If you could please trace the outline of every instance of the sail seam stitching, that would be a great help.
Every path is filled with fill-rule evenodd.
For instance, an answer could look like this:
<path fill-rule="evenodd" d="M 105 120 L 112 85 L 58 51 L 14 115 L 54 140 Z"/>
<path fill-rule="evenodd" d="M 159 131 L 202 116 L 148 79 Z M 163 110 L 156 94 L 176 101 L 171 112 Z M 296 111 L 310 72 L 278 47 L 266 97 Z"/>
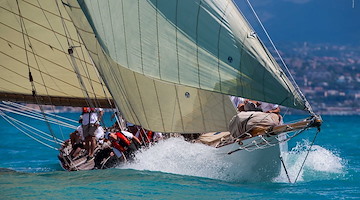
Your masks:
<path fill-rule="evenodd" d="M 176 44 L 176 48 L 177 64 L 177 71 L 178 81 L 179 85 L 181 83 L 180 72 L 180 64 L 179 55 L 178 38 L 178 6 L 179 0 L 176 0 L 175 18 L 175 32 Z"/>
<path fill-rule="evenodd" d="M 37 96 L 37 93 L 36 88 L 34 83 L 32 74 L 31 73 L 31 69 L 29 61 L 28 52 L 26 46 L 25 35 L 24 33 L 26 32 L 28 36 L 28 34 L 24 21 L 20 8 L 20 6 L 18 0 L 16 0 L 19 14 L 20 20 L 20 24 L 22 32 L 23 39 L 25 51 L 27 62 L 28 69 L 29 73 L 29 77 L 32 89 L 32 94 L 36 101 L 38 105 L 45 120 L 47 126 L 52 135 L 53 139 L 56 140 L 56 137 L 54 132 L 50 125 L 46 115 L 44 112 L 43 107 L 39 102 L 40 102 L 40 100 Z M 49 97 L 48 89 L 44 81 L 43 75 L 39 67 L 39 65 L 38 60 L 37 60 L 35 55 L 35 51 L 33 48 L 33 46 L 29 38 L 27 38 L 30 48 L 32 51 L 33 56 L 39 71 L 40 71 L 40 76 L 46 92 Z"/>
<path fill-rule="evenodd" d="M 124 39 L 125 51 L 126 57 L 126 61 L 128 68 L 130 68 L 129 63 L 129 59 L 128 50 L 127 41 L 126 26 L 125 19 L 124 8 L 124 4 L 123 0 L 121 2 L 122 7 L 121 10 L 122 8 L 122 13 L 123 27 Z"/>
<path fill-rule="evenodd" d="M 72 72 L 73 71 L 69 69 L 64 67 L 63 66 L 48 59 L 36 53 L 32 53 L 36 56 L 53 64 L 60 67 L 61 68 L 65 70 L 70 71 Z M 2 53 L 7 56 L 17 61 L 26 65 L 27 64 L 23 62 L 1 51 L 1 53 Z M 0 36 L 1 39 L 3 39 L 8 42 L 21 49 L 25 50 L 25 48 L 21 47 L 16 44 L 11 42 L 11 41 L 6 40 Z M 50 74 L 43 72 L 41 73 L 44 73 L 52 77 Z M 93 82 L 97 82 L 96 80 L 92 80 Z M 35 67 L 31 67 L 31 68 L 36 69 Z M 79 59 L 77 60 L 81 60 L 81 61 L 83 60 Z M 28 50 L 27 50 L 28 52 L 30 51 Z M 56 78 L 55 75 L 54 78 Z M 60 80 L 62 79 L 57 79 Z"/>
<path fill-rule="evenodd" d="M 156 13 L 155 12 L 156 17 L 155 15 L 156 23 L 156 30 L 157 46 L 157 52 L 158 60 L 159 74 L 159 78 L 162 79 L 161 70 L 160 52 L 160 48 L 159 33 L 159 27 L 158 16 L 159 14 L 157 8 L 155 11 Z M 158 5 L 157 6 L 158 1 L 156 0 L 156 9 Z"/>
<path fill-rule="evenodd" d="M 116 87 L 119 88 L 121 94 L 122 93 L 126 98 L 128 97 L 128 93 L 126 89 L 127 88 L 122 86 L 125 85 L 123 81 L 123 75 L 124 74 L 120 73 L 120 68 L 118 67 L 116 68 L 119 70 L 119 74 L 121 78 L 119 81 L 119 78 L 114 75 L 117 73 L 111 73 L 109 74 L 113 76 L 113 79 L 117 84 L 120 87 Z M 127 101 L 124 102 L 124 103 L 130 111 L 131 118 L 132 117 L 135 121 L 135 119 L 139 122 L 137 115 L 134 116 L 134 113 L 135 111 L 131 104 Z M 108 65 L 111 66 L 111 63 L 106 55 L 101 51 L 104 56 L 105 56 L 105 60 L 107 61 Z M 110 71 L 114 72 L 113 69 L 115 68 L 111 67 L 110 67 Z M 121 111 L 122 110 L 118 107 L 117 109 Z M 96 45 L 96 49 L 98 47 L 98 45 Z M 99 60 L 100 60 L 99 56 L 98 59 Z M 98 49 L 95 50 L 99 51 L 98 50 Z M 112 92 L 110 91 L 109 91 L 110 93 Z M 119 83 L 121 82 L 122 84 Z"/>
<path fill-rule="evenodd" d="M 64 35 L 61 33 L 48 28 L 48 27 L 42 25 L 30 19 L 23 16 L 18 16 L 20 15 L 16 13 L 1 6 L 0 7 L 1 8 L 2 8 L 7 11 L 19 17 L 23 17 L 22 18 L 27 20 L 32 23 L 37 25 L 48 30 L 64 37 L 66 37 L 66 35 Z M 81 42 L 78 41 L 74 41 L 79 43 Z M 70 38 L 68 38 L 72 40 L 74 39 Z M 5 25 L 9 27 L 11 26 Z M 1 23 L 3 24 L 2 21 Z"/>
<path fill-rule="evenodd" d="M 29 35 L 25 33 L 24 33 L 26 37 L 34 40 L 45 45 L 46 46 L 51 47 L 49 48 L 54 49 L 65 54 L 67 54 L 65 50 L 62 50 L 52 46 L 40 40 Z M 1 21 L 0 24 L 1 24 L 19 33 L 20 33 L 22 32 L 15 29 L 14 28 L 2 23 Z M 19 48 L 23 48 L 14 43 L 10 41 L 5 39 L 0 36 L 0 38 L 6 41 L 19 47 Z M 79 59 L 81 58 L 76 57 L 76 59 L 81 60 L 79 61 L 85 62 L 89 64 L 91 64 L 84 60 Z M 81 45 L 81 43 L 78 44 Z M 76 42 L 78 42 L 77 40 Z"/>
<path fill-rule="evenodd" d="M 0 64 L 0 66 L 1 66 L 6 69 L 8 69 L 8 70 L 13 72 L 27 79 L 28 78 L 22 75 L 17 73 L 18 72 L 13 71 L 6 67 Z M 56 89 L 49 87 L 48 88 L 54 91 L 56 91 L 60 93 L 68 95 L 68 94 L 62 91 L 60 91 Z M 61 79 L 57 79 L 55 76 L 51 78 L 56 78 L 56 79 L 61 81 L 62 82 L 75 87 L 75 88 L 79 89 L 81 89 L 71 84 L 66 83 L 68 82 L 62 81 Z M 42 86 L 44 86 L 40 83 L 42 82 L 37 82 L 35 79 L 34 82 Z M 37 70 L 34 68 L 37 72 L 39 70 Z M 52 76 L 48 74 L 46 74 L 49 76 Z M 3 53 L 2 51 L 1 53 Z M 12 56 L 11 58 L 13 58 Z M 32 66 L 31 68 L 33 68 Z"/>
<path fill-rule="evenodd" d="M 217 61 L 218 67 L 219 81 L 220 85 L 219 83 L 219 89 L 221 93 L 222 91 L 222 83 L 220 67 L 220 38 L 222 27 L 223 26 L 219 23 L 218 37 L 217 48 L 218 52 L 217 53 Z M 224 17 L 226 16 L 226 11 L 229 5 L 229 2 L 227 2 L 227 4 L 223 12 L 222 19 L 220 21 L 222 22 Z"/>
<path fill-rule="evenodd" d="M 174 86 L 176 94 L 176 98 L 178 103 L 179 110 L 181 123 L 183 131 L 184 133 L 185 131 L 183 119 L 183 114 L 182 116 L 180 101 L 177 87 L 175 84 Z"/>
<path fill-rule="evenodd" d="M 161 112 L 161 108 L 159 96 L 157 89 L 157 87 L 155 81 L 156 80 L 153 80 L 154 88 L 157 100 L 158 108 L 159 106 L 159 111 L 160 115 L 163 128 L 164 133 L 166 131 L 165 128 L 164 120 L 162 110 Z"/>
<path fill-rule="evenodd" d="M 198 39 L 199 35 L 198 37 L 199 31 L 199 22 L 200 12 L 202 1 L 203 0 L 200 0 L 199 3 L 197 12 L 196 29 L 196 54 L 198 75 L 198 82 L 199 88 L 201 88 L 200 73 L 199 55 L 199 48 L 198 43 L 199 37 Z"/>
<path fill-rule="evenodd" d="M 145 120 L 147 125 L 148 128 L 149 126 L 149 125 L 146 112 L 144 111 L 146 111 L 144 106 L 144 102 L 142 97 L 141 94 L 140 89 L 137 78 L 135 72 L 133 72 L 134 77 L 136 84 L 136 85 L 139 95 L 142 107 L 142 109 L 144 113 Z"/>
<path fill-rule="evenodd" d="M 141 21 L 140 6 L 140 0 L 138 0 L 138 18 L 139 34 L 139 40 L 140 52 L 140 56 L 141 66 L 142 74 L 144 74 L 144 68 L 143 53 L 142 35 L 141 28 Z"/>

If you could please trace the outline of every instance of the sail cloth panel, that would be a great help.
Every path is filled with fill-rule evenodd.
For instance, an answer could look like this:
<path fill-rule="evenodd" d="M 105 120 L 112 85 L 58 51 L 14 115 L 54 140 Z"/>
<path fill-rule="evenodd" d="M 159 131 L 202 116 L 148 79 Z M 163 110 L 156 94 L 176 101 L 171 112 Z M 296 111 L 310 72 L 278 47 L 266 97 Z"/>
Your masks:
<path fill-rule="evenodd" d="M 141 125 L 145 128 L 153 131 L 191 133 L 215 131 L 228 129 L 228 124 L 232 117 L 236 112 L 228 96 L 203 90 L 198 90 L 197 88 L 184 86 L 151 78 L 142 74 L 129 69 L 116 62 L 101 48 L 100 43 L 105 41 L 96 42 L 94 34 L 90 25 L 86 20 L 82 11 L 78 6 L 76 1 L 68 1 L 70 6 L 67 9 L 91 55 L 93 60 L 111 93 L 114 100 L 120 110 L 127 120 L 135 124 Z M 116 51 L 123 51 L 123 49 L 119 49 Z"/>
<path fill-rule="evenodd" d="M 146 0 L 98 1 L 78 0 L 82 9 L 88 20 L 102 48 L 110 58 L 120 65 L 139 73 L 168 82 L 184 85 L 205 90 L 279 104 L 300 109 L 305 109 L 304 102 L 273 58 L 262 45 L 247 22 L 231 0 Z"/>
<path fill-rule="evenodd" d="M 101 101 L 100 105 L 97 103 L 93 103 L 102 107 L 109 107 L 105 94 L 104 89 L 85 49 L 79 37 L 73 24 L 63 6 L 61 1 L 37 0 L 6 0 L 0 2 L 0 71 L 0 100 L 7 100 L 19 102 L 59 105 L 78 106 L 84 106 L 89 103 L 85 100 L 84 90 L 87 90 L 89 97 Z M 85 86 L 80 85 L 68 52 L 69 45 L 74 46 L 74 60 L 78 67 Z M 33 88 L 29 79 L 29 70 L 32 75 L 37 98 L 35 99 L 32 95 Z"/>
<path fill-rule="evenodd" d="M 114 62 L 105 54 L 99 52 L 99 59 L 97 64 L 101 64 L 103 71 L 101 71 L 108 85 L 115 85 L 109 87 L 115 101 L 127 120 L 136 124 L 141 124 L 144 128 L 155 131 L 168 132 L 194 133 L 221 130 L 227 130 L 229 122 L 235 113 L 233 106 L 228 97 L 220 94 L 160 81 L 148 77 L 123 67 Z M 114 75 L 115 70 L 118 74 Z"/>

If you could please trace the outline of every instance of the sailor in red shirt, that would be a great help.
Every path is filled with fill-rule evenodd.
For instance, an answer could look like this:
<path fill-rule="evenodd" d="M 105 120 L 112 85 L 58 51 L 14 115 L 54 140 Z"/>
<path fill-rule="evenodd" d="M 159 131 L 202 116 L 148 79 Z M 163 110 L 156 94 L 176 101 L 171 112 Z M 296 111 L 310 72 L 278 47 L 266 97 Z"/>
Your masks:
<path fill-rule="evenodd" d="M 117 133 L 109 133 L 109 139 L 111 142 L 112 146 L 119 150 L 119 151 L 124 152 L 129 148 L 131 142 L 121 133 L 119 132 L 115 132 Z"/>
<path fill-rule="evenodd" d="M 133 158 L 134 156 L 134 152 L 139 148 L 136 148 L 136 147 L 131 140 L 126 137 L 123 133 L 119 132 L 114 132 L 116 133 L 107 133 L 105 137 L 111 141 L 111 145 L 118 150 L 124 153 L 127 158 Z"/>

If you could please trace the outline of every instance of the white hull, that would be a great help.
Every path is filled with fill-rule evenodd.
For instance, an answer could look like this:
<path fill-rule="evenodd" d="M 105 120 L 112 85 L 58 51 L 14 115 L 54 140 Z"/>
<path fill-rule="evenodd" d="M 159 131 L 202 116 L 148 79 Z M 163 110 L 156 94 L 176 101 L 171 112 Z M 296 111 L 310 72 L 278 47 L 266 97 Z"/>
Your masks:
<path fill-rule="evenodd" d="M 279 144 L 263 149 L 257 149 L 253 151 L 242 150 L 238 151 L 228 154 L 227 153 L 236 149 L 241 145 L 235 143 L 218 148 L 218 153 L 222 154 L 225 162 L 230 163 L 227 169 L 230 180 L 231 179 L 242 181 L 262 181 L 271 180 L 279 175 L 281 170 L 280 151 Z M 249 139 L 250 143 L 253 139 Z"/>

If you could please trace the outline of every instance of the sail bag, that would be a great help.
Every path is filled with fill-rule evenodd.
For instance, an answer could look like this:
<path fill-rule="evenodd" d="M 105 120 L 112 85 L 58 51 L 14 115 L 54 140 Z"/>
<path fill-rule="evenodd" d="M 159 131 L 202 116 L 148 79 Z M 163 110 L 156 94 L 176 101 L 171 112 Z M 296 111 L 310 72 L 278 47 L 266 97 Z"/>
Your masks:
<path fill-rule="evenodd" d="M 229 130 L 231 134 L 234 138 L 239 138 L 249 136 L 253 136 L 262 131 L 264 131 L 272 127 L 280 124 L 280 116 L 274 113 L 268 113 L 253 111 L 255 112 L 240 112 L 231 119 L 229 126 Z"/>

